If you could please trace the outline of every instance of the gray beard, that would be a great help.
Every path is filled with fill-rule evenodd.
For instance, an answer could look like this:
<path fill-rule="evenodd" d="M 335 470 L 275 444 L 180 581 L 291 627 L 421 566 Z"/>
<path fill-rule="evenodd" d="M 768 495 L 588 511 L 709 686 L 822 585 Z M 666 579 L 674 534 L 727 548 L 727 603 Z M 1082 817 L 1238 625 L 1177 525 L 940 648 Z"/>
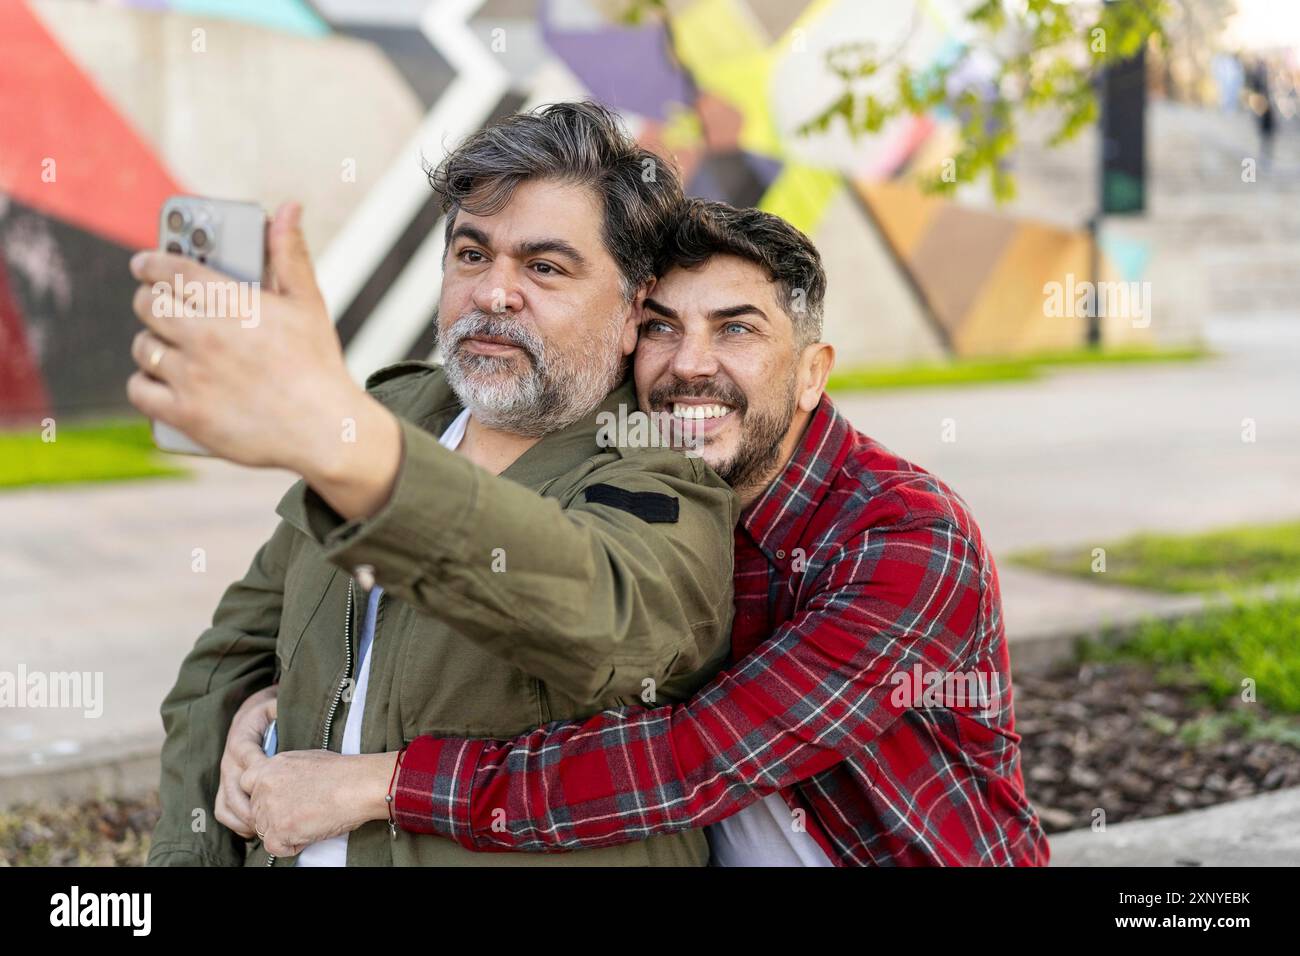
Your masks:
<path fill-rule="evenodd" d="M 493 429 L 525 437 L 539 437 L 564 429 L 592 412 L 617 385 L 625 368 L 619 348 L 623 322 L 611 319 L 601 331 L 586 340 L 570 355 L 548 348 L 539 335 L 511 320 L 476 310 L 461 316 L 443 335 L 445 369 L 450 387 L 476 420 Z M 460 348 L 462 341 L 476 334 L 502 338 L 521 349 L 529 367 L 522 373 L 517 370 L 518 356 L 502 357 L 469 354 Z"/>

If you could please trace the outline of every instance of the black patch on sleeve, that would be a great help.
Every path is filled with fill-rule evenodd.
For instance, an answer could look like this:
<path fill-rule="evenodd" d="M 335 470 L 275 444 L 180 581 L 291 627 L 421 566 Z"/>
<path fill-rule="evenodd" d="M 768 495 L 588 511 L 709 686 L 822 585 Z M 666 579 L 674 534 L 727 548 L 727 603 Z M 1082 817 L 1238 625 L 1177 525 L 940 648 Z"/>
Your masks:
<path fill-rule="evenodd" d="M 606 505 L 632 514 L 649 523 L 676 523 L 679 519 L 679 499 L 670 495 L 653 492 L 632 492 L 608 484 L 600 483 L 585 488 L 585 497 L 588 502 Z"/>

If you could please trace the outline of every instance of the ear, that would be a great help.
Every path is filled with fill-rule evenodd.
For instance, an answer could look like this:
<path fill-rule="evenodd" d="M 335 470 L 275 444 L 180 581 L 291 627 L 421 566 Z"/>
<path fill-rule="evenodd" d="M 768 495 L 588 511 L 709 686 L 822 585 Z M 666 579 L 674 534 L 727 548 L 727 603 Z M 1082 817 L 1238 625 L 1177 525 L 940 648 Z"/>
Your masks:
<path fill-rule="evenodd" d="M 634 295 L 621 339 L 622 355 L 627 356 L 634 352 L 638 341 L 639 331 L 643 316 L 643 308 L 645 300 L 653 289 L 657 281 L 656 277 L 652 277 L 640 285 Z"/>
<path fill-rule="evenodd" d="M 834 363 L 834 348 L 829 343 L 817 342 L 806 346 L 801 355 L 799 365 L 797 398 L 798 406 L 802 411 L 810 413 L 816 409 L 825 391 L 826 384 Z"/>

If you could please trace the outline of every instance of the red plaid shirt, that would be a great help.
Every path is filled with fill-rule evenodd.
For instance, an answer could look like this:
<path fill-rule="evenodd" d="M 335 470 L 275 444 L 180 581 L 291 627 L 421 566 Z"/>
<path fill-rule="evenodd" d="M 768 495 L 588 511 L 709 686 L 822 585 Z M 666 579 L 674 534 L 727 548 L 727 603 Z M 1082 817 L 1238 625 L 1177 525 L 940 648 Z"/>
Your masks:
<path fill-rule="evenodd" d="M 608 846 L 717 822 L 778 790 L 792 814 L 837 865 L 1046 865 L 1050 850 L 1024 791 L 1010 689 L 1010 672 L 996 570 L 965 504 L 940 481 L 852 429 L 824 397 L 784 473 L 744 515 L 736 532 L 733 663 L 686 703 L 647 709 L 608 710 L 583 720 L 550 724 L 510 741 L 421 737 L 410 742 L 393 802 L 398 823 L 410 831 L 441 834 L 475 850 L 551 851 Z"/>

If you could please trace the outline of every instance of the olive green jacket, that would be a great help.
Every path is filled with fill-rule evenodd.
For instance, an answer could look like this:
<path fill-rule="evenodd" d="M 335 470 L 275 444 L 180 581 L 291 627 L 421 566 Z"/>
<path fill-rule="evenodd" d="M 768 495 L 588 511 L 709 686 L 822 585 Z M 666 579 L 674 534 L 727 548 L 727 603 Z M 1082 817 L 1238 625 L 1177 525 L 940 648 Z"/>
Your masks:
<path fill-rule="evenodd" d="M 636 411 L 632 384 L 623 383 L 587 418 L 538 442 L 497 478 L 439 444 L 437 437 L 462 409 L 438 367 L 410 361 L 379 371 L 366 387 L 400 418 L 404 455 L 389 502 L 371 518 L 345 522 L 302 481 L 292 487 L 276 508 L 283 521 L 256 555 L 246 576 L 227 590 L 160 709 L 167 734 L 162 754 L 161 815 L 148 859 L 154 865 L 253 865 L 269 863 L 260 843 L 248 844 L 213 818 L 221 754 L 233 714 L 250 694 L 278 680 L 278 750 L 340 749 L 366 592 L 355 582 L 369 571 L 385 591 L 378 612 L 362 732 L 362 752 L 394 752 L 420 734 L 511 738 L 543 723 L 591 715 L 608 707 L 685 700 L 721 666 L 727 652 L 732 614 L 733 529 L 740 510 L 735 494 L 701 461 L 667 449 L 602 447 L 597 442 L 597 414 Z M 632 845 L 555 855 L 472 853 L 448 840 L 399 830 L 394 838 L 385 822 L 374 821 L 352 832 L 347 853 L 350 865 L 665 865 L 706 863 L 707 846 L 700 830 L 660 836 Z"/>

